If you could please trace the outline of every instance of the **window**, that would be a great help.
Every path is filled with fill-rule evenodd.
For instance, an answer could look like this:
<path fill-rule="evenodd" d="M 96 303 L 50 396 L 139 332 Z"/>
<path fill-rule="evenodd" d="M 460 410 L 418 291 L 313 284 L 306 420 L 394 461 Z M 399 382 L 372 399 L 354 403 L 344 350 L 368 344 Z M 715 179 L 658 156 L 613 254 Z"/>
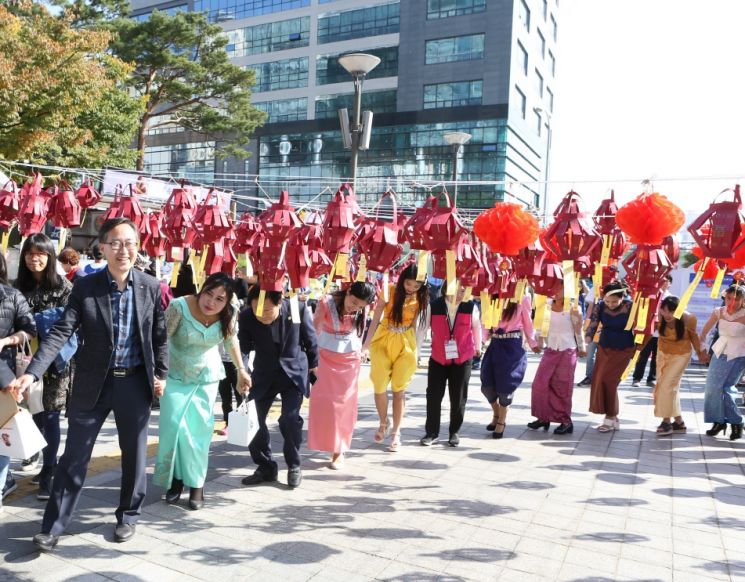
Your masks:
<path fill-rule="evenodd" d="M 552 14 L 550 19 L 551 27 L 551 31 L 552 37 L 555 43 L 557 40 L 558 33 L 557 28 L 557 23 L 553 15 Z"/>
<path fill-rule="evenodd" d="M 540 30 L 537 30 L 537 44 L 538 50 L 542 58 L 545 58 L 546 54 L 546 41 L 543 35 Z"/>
<path fill-rule="evenodd" d="M 197 181 L 212 181 L 214 177 L 215 141 L 201 142 L 183 143 L 170 145 L 147 147 L 145 151 L 145 171 L 154 174 L 165 174 L 176 177 L 181 177 Z"/>
<path fill-rule="evenodd" d="M 270 123 L 303 120 L 307 119 L 307 97 L 297 98 L 254 103 L 256 107 L 268 113 L 268 117 L 267 121 Z"/>
<path fill-rule="evenodd" d="M 553 113 L 554 105 L 554 95 L 552 91 L 548 88 L 546 90 L 548 104 L 549 112 Z"/>
<path fill-rule="evenodd" d="M 482 102 L 482 96 L 483 84 L 482 80 L 424 85 L 424 109 L 480 105 Z"/>
<path fill-rule="evenodd" d="M 427 19 L 434 19 L 452 17 L 481 12 L 486 11 L 486 0 L 427 0 Z"/>
<path fill-rule="evenodd" d="M 526 31 L 530 32 L 530 11 L 525 0 L 520 0 L 518 11 L 518 19 L 523 25 Z"/>
<path fill-rule="evenodd" d="M 516 57 L 516 66 L 522 71 L 524 75 L 528 76 L 528 54 L 524 47 L 519 40 L 517 43 L 517 50 L 515 51 Z"/>
<path fill-rule="evenodd" d="M 152 117 L 148 123 L 148 127 L 146 131 L 146 135 L 157 135 L 162 134 L 177 133 L 185 131 L 184 127 L 180 125 L 176 122 L 176 118 L 170 115 L 157 115 Z"/>
<path fill-rule="evenodd" d="M 526 96 L 520 89 L 518 86 L 515 87 L 517 100 L 517 105 L 521 114 L 522 119 L 526 119 L 527 101 Z"/>
<path fill-rule="evenodd" d="M 168 8 L 162 9 L 157 7 L 152 10 L 157 10 L 169 16 L 174 16 L 177 12 L 188 11 L 188 4 L 180 4 L 182 5 L 173 6 Z M 143 22 L 148 21 L 152 13 L 152 11 L 143 14 L 139 14 L 131 17 L 134 21 Z"/>
<path fill-rule="evenodd" d="M 315 119 L 333 118 L 337 116 L 338 109 L 343 108 L 347 108 L 351 112 L 354 106 L 354 94 L 337 94 L 317 97 L 315 103 Z M 370 110 L 377 114 L 395 112 L 396 108 L 397 90 L 383 90 L 381 91 L 367 91 L 362 94 L 362 106 L 363 110 Z"/>
<path fill-rule="evenodd" d="M 556 70 L 555 71 L 556 65 L 555 57 L 551 50 L 548 51 L 549 69 L 550 71 L 552 76 L 555 76 Z"/>
<path fill-rule="evenodd" d="M 275 61 L 248 66 L 247 68 L 255 70 L 256 76 L 256 83 L 254 86 L 254 91 L 261 92 L 304 87 L 308 86 L 308 72 L 309 60 L 307 56 L 299 58 Z"/>
<path fill-rule="evenodd" d="M 399 32 L 400 14 L 400 8 L 398 2 L 387 4 L 342 12 L 322 14 L 318 17 L 318 44 L 334 42 L 370 36 L 374 36 Z"/>
<path fill-rule="evenodd" d="M 543 97 L 544 87 L 544 81 L 543 77 L 537 69 L 535 69 L 535 89 L 537 94 L 541 97 Z"/>
<path fill-rule="evenodd" d="M 425 48 L 425 64 L 431 64 L 482 59 L 484 56 L 484 34 L 476 34 L 474 35 L 462 36 L 440 39 L 426 41 Z"/>
<path fill-rule="evenodd" d="M 322 85 L 334 83 L 350 81 L 352 79 L 348 72 L 339 64 L 338 59 L 339 55 L 336 54 L 332 55 L 320 55 L 316 57 L 316 85 Z M 389 77 L 398 75 L 398 47 L 387 47 L 362 51 L 381 58 L 380 64 L 371 71 L 365 78 L 369 79 Z"/>
<path fill-rule="evenodd" d="M 223 22 L 285 11 L 310 6 L 310 0 L 194 0 L 194 12 L 206 12 L 210 21 Z"/>
<path fill-rule="evenodd" d="M 310 39 L 310 17 L 305 17 L 289 20 L 279 21 L 228 31 L 228 44 L 226 48 L 229 57 L 233 58 L 308 46 Z"/>

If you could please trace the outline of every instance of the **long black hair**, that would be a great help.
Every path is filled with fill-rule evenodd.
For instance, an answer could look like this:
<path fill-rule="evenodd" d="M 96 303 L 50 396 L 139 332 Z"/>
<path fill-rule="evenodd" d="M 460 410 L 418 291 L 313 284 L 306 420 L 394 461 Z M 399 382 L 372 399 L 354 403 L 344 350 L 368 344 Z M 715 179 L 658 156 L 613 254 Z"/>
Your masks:
<path fill-rule="evenodd" d="M 214 273 L 206 279 L 201 289 L 196 296 L 198 300 L 201 295 L 206 292 L 219 287 L 223 287 L 226 297 L 226 303 L 219 315 L 223 338 L 226 339 L 232 334 L 231 324 L 236 310 L 232 304 L 232 300 L 234 295 L 234 286 L 233 281 L 226 273 Z"/>
<path fill-rule="evenodd" d="M 669 311 L 674 312 L 676 311 L 679 305 L 679 298 L 671 295 L 662 300 L 660 304 L 660 309 L 664 307 Z M 676 338 L 679 342 L 684 337 L 685 331 L 685 324 L 682 317 L 679 319 L 675 318 L 675 324 Z M 667 323 L 664 318 L 660 318 L 659 334 L 661 337 L 665 334 Z"/>
<path fill-rule="evenodd" d="M 418 272 L 416 265 L 412 263 L 405 268 L 400 274 L 395 289 L 393 299 L 393 303 L 390 315 L 390 321 L 397 326 L 401 326 L 403 319 L 403 309 L 406 298 L 406 291 L 404 285 L 405 280 L 416 280 Z M 426 317 L 426 309 L 429 299 L 429 294 L 428 287 L 424 281 L 416 294 L 418 303 L 418 313 L 420 320 L 420 324 L 424 324 Z"/>
<path fill-rule="evenodd" d="M 48 257 L 47 264 L 42 274 L 40 284 L 41 288 L 47 291 L 58 289 L 62 284 L 62 279 L 57 272 L 57 264 L 56 253 L 53 242 L 45 235 L 41 233 L 37 233 L 29 236 L 25 241 L 21 249 L 16 287 L 23 293 L 27 293 L 33 291 L 37 286 L 37 281 L 35 280 L 31 271 L 26 264 L 25 257 L 33 251 L 45 253 Z"/>
<path fill-rule="evenodd" d="M 368 282 L 353 282 L 347 291 L 343 290 L 335 292 L 332 296 L 334 300 L 339 318 L 343 317 L 344 313 L 344 302 L 348 292 L 356 298 L 365 301 L 369 304 L 373 302 L 376 296 L 376 290 L 374 285 Z M 358 336 L 363 336 L 366 319 L 365 310 L 360 310 L 355 320 L 355 324 Z"/>

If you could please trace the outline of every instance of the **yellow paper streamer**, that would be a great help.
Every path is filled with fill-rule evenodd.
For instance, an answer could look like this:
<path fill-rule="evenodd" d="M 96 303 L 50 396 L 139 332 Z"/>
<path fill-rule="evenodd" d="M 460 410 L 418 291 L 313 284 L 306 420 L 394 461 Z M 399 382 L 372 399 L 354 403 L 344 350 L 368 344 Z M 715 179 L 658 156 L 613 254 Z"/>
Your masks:
<path fill-rule="evenodd" d="M 65 228 L 60 228 L 58 245 L 57 254 L 59 255 L 65 247 L 67 235 L 67 229 Z"/>
<path fill-rule="evenodd" d="M 480 293 L 481 313 L 481 317 L 482 325 L 487 329 L 491 327 L 491 302 L 489 294 L 487 291 L 483 291 Z"/>
<path fill-rule="evenodd" d="M 3 232 L 2 235 L 1 242 L 0 244 L 2 248 L 2 254 L 5 256 L 7 252 L 9 241 L 10 236 L 10 232 L 9 231 L 7 232 Z"/>
<path fill-rule="evenodd" d="M 452 297 L 456 295 L 457 291 L 456 266 L 456 256 L 454 251 L 450 250 L 446 250 L 446 281 L 447 279 L 446 295 Z"/>
<path fill-rule="evenodd" d="M 570 308 L 572 300 L 577 298 L 577 292 L 575 283 L 574 268 L 574 262 L 570 260 L 562 261 L 562 265 L 564 288 L 564 297 L 568 300 L 564 302 L 564 311 L 568 312 Z"/>
<path fill-rule="evenodd" d="M 176 260 L 173 264 L 172 268 L 170 284 L 171 289 L 177 287 L 178 275 L 180 270 L 181 262 Z"/>
<path fill-rule="evenodd" d="M 612 239 L 611 235 L 603 235 L 603 244 L 601 254 L 600 264 L 601 268 L 603 267 L 607 267 L 609 262 L 611 246 Z"/>
<path fill-rule="evenodd" d="M 254 269 L 251 260 L 249 252 L 245 252 L 244 255 L 245 255 L 246 265 L 246 273 L 247 277 L 252 277 L 254 274 Z"/>
<path fill-rule="evenodd" d="M 726 271 L 726 267 L 723 268 L 719 268 L 718 272 L 713 285 L 711 292 L 710 297 L 718 300 L 722 284 Z"/>
<path fill-rule="evenodd" d="M 650 298 L 644 297 L 640 300 L 637 314 L 636 325 L 635 331 L 642 333 L 642 336 L 646 327 L 646 323 L 649 310 L 650 302 Z"/>
<path fill-rule="evenodd" d="M 635 294 L 627 323 L 625 327 L 625 331 L 630 331 L 633 329 L 636 319 L 636 315 L 638 310 L 640 297 L 638 294 Z"/>
<path fill-rule="evenodd" d="M 700 282 L 710 257 L 705 257 L 701 266 L 689 286 L 684 293 L 680 300 L 678 307 L 673 316 L 677 319 L 681 318 L 696 288 Z"/>
<path fill-rule="evenodd" d="M 535 296 L 535 311 L 533 323 L 535 330 L 541 330 L 542 335 L 543 323 L 545 319 L 545 315 L 547 304 L 547 298 L 545 295 L 537 294 Z"/>
<path fill-rule="evenodd" d="M 512 298 L 513 302 L 520 302 L 525 295 L 525 291 L 527 284 L 527 279 L 520 279 L 517 283 L 515 289 L 514 297 Z"/>
<path fill-rule="evenodd" d="M 462 301 L 462 302 L 466 302 L 471 301 L 472 297 L 472 287 L 468 286 L 470 287 L 466 287 Z"/>
<path fill-rule="evenodd" d="M 506 300 L 496 299 L 493 304 L 492 321 L 491 328 L 499 327 L 498 326 L 502 319 L 502 316 Z"/>
<path fill-rule="evenodd" d="M 603 270 L 603 266 L 599 263 L 595 265 L 595 270 L 593 278 L 594 296 L 594 302 L 598 302 L 601 298 L 600 296 L 602 292 L 601 288 L 602 284 Z"/>
<path fill-rule="evenodd" d="M 259 317 L 263 316 L 265 298 L 266 296 L 266 291 L 261 288 L 259 295 L 257 303 L 257 307 L 255 315 Z"/>
<path fill-rule="evenodd" d="M 333 282 L 337 263 L 339 254 L 337 252 L 337 256 L 336 256 L 330 272 L 327 278 L 325 287 L 323 293 L 328 294 L 330 290 L 330 287 Z"/>
<path fill-rule="evenodd" d="M 358 262 L 358 270 L 355 281 L 358 282 L 364 282 L 366 279 L 367 270 L 366 265 L 367 261 L 366 260 L 366 256 L 362 253 Z"/>
<path fill-rule="evenodd" d="M 636 333 L 634 337 L 634 343 L 637 344 L 641 344 L 643 343 L 646 336 L 642 333 Z"/>
<path fill-rule="evenodd" d="M 389 299 L 389 273 L 387 270 L 383 275 L 383 298 L 385 303 L 388 303 Z"/>
<path fill-rule="evenodd" d="M 299 309 L 299 303 L 297 294 L 295 290 L 291 290 L 289 293 L 289 301 L 290 305 L 291 317 L 293 323 L 297 324 L 301 323 Z"/>
<path fill-rule="evenodd" d="M 348 280 L 349 276 L 348 271 L 348 254 L 344 253 L 338 253 L 336 258 L 335 267 L 336 276 L 344 280 Z"/>
<path fill-rule="evenodd" d="M 635 352 L 631 360 L 621 376 L 621 381 L 625 381 L 628 377 L 631 372 L 635 367 L 639 356 L 639 351 L 635 351 Z"/>
<path fill-rule="evenodd" d="M 417 281 L 426 281 L 428 261 L 430 253 L 428 251 L 420 250 L 418 255 L 417 266 Z"/>

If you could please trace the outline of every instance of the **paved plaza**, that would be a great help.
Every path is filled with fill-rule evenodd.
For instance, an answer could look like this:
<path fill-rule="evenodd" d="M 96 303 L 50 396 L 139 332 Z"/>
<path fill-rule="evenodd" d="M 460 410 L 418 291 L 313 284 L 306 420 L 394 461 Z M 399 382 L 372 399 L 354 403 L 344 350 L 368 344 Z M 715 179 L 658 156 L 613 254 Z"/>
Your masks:
<path fill-rule="evenodd" d="M 119 478 L 113 422 L 107 421 L 73 525 L 52 554 L 38 554 L 30 540 L 38 531 L 43 507 L 30 484 L 23 482 L 0 515 L 0 581 L 176 580 L 329 581 L 351 582 L 374 580 L 423 582 L 473 580 L 528 581 L 674 581 L 745 580 L 745 442 L 705 436 L 702 411 L 704 370 L 693 367 L 683 382 L 682 403 L 689 434 L 656 438 L 650 388 L 621 385 L 621 431 L 603 435 L 593 429 L 599 418 L 588 414 L 589 388 L 575 389 L 575 433 L 566 436 L 530 431 L 530 382 L 539 358 L 531 355 L 527 380 L 519 389 L 508 417 L 505 438 L 494 441 L 484 429 L 492 414 L 480 392 L 477 375 L 472 381 L 461 446 L 420 447 L 425 411 L 426 370 L 420 369 L 409 391 L 401 452 L 392 454 L 371 440 L 378 423 L 368 382 L 364 382 L 354 448 L 343 471 L 328 469 L 326 454 L 303 451 L 303 485 L 288 491 L 284 469 L 278 483 L 251 488 L 240 486 L 241 478 L 254 471 L 248 452 L 217 438 L 213 445 L 203 511 L 191 512 L 184 505 L 171 506 L 160 500 L 163 491 L 152 486 L 134 540 L 123 544 L 113 542 L 114 509 L 117 504 Z M 275 417 L 270 426 L 275 452 L 282 449 Z M 447 402 L 443 411 L 443 436 L 447 438 Z"/>

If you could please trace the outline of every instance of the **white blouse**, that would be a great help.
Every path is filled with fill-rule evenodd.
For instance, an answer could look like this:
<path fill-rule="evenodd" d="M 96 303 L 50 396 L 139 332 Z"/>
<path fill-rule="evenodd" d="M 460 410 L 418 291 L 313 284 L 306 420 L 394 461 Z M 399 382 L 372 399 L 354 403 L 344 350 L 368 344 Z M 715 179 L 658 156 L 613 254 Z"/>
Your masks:
<path fill-rule="evenodd" d="M 719 337 L 711 348 L 718 358 L 724 355 L 729 359 L 745 357 L 745 324 L 739 323 L 735 320 L 745 317 L 745 308 L 729 315 L 724 307 L 719 309 L 719 321 L 718 325 Z"/>
<path fill-rule="evenodd" d="M 553 350 L 560 351 L 577 348 L 577 346 L 571 312 L 558 312 L 551 310 L 551 318 L 547 341 L 547 347 Z"/>

